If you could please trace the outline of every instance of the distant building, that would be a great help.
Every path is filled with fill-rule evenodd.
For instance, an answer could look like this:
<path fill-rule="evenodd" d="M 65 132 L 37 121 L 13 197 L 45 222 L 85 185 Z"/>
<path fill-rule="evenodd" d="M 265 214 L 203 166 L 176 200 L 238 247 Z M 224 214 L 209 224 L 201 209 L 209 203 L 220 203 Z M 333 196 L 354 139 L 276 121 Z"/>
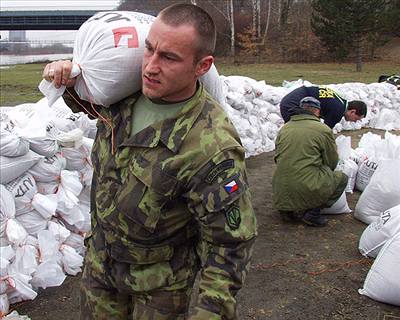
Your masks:
<path fill-rule="evenodd" d="M 26 31 L 24 30 L 11 30 L 13 31 L 9 31 L 9 41 L 12 42 L 26 42 Z"/>

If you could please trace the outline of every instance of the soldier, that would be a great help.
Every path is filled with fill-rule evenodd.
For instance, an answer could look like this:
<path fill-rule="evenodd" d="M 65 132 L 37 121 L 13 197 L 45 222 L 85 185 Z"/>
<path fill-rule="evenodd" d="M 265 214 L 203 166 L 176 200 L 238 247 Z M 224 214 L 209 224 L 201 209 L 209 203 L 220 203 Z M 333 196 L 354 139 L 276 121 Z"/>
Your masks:
<path fill-rule="evenodd" d="M 280 130 L 276 140 L 275 161 L 277 167 L 272 180 L 274 207 L 279 210 L 284 220 L 301 220 L 309 226 L 321 227 L 327 224 L 326 218 L 321 215 L 321 208 L 330 207 L 337 201 L 344 191 L 347 184 L 348 178 L 343 172 L 335 171 L 339 159 L 336 144 L 332 130 L 320 122 L 319 118 L 321 109 L 320 102 L 313 97 L 306 97 L 301 100 L 299 109 Z"/>
<path fill-rule="evenodd" d="M 242 285 L 248 270 L 256 233 L 256 219 L 252 208 L 244 160 L 244 151 L 238 135 L 223 109 L 209 95 L 197 79 L 208 71 L 214 60 L 212 55 L 215 45 L 215 26 L 210 16 L 199 7 L 187 4 L 179 4 L 164 8 L 153 23 L 147 38 L 142 67 L 143 90 L 107 108 L 95 106 L 80 100 L 71 87 L 64 96 L 67 103 L 78 112 L 83 108 L 99 114 L 98 129 L 92 153 L 94 168 L 91 199 L 92 233 L 87 239 L 88 247 L 82 279 L 81 319 L 155 319 L 205 319 L 237 319 L 235 296 Z M 72 65 L 70 61 L 59 61 L 46 65 L 43 74 L 45 79 L 55 81 L 56 86 L 74 84 L 74 80 L 68 80 Z M 199 292 L 192 315 L 187 314 L 195 276 L 200 269 Z"/>

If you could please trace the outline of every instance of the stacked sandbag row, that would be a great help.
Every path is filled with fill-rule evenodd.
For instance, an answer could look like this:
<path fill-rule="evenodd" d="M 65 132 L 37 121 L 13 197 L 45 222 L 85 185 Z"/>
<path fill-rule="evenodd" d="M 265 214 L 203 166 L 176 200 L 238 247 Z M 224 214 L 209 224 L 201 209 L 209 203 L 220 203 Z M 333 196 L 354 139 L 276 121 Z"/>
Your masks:
<path fill-rule="evenodd" d="M 365 280 L 363 288 L 359 290 L 359 293 L 379 301 L 396 305 L 400 305 L 400 279 L 398 271 L 400 267 L 400 186 L 398 182 L 400 178 L 400 137 L 386 132 L 384 139 L 377 135 L 370 133 L 364 134 L 360 140 L 359 145 L 355 150 L 351 149 L 348 137 L 337 137 L 339 154 L 348 158 L 342 164 L 342 169 L 347 170 L 351 175 L 348 186 L 348 190 L 357 189 L 362 192 L 355 209 L 354 216 L 365 223 L 369 224 L 362 234 L 359 243 L 359 249 L 362 255 L 376 258 Z"/>
<path fill-rule="evenodd" d="M 58 286 L 64 281 L 66 274 L 75 275 L 81 271 L 85 249 L 83 240 L 86 233 L 90 231 L 89 196 L 91 179 L 93 171 L 90 158 L 93 141 L 92 137 L 96 131 L 96 123 L 82 113 L 74 114 L 60 99 L 52 109 L 47 108 L 47 101 L 44 99 L 35 104 L 27 104 L 9 108 L 1 108 L 0 135 L 1 160 L 0 169 L 1 180 L 0 189 L 0 314 L 7 314 L 9 304 L 35 298 L 38 288 Z"/>
<path fill-rule="evenodd" d="M 244 76 L 220 76 L 226 97 L 224 107 L 238 131 L 246 150 L 246 157 L 274 150 L 274 143 L 278 130 L 283 124 L 279 109 L 279 104 L 282 98 L 288 93 L 301 85 L 313 85 L 309 82 L 305 81 L 285 82 L 283 87 L 276 87 L 268 85 L 263 81 L 258 81 Z M 370 84 L 354 83 L 347 83 L 343 84 L 328 85 L 349 100 L 363 100 L 367 105 L 368 109 L 367 118 L 357 122 L 348 122 L 343 119 L 334 128 L 335 133 L 345 130 L 355 130 L 364 127 L 369 127 L 387 130 L 400 129 L 400 91 L 393 85 L 386 83 L 374 83 Z"/>

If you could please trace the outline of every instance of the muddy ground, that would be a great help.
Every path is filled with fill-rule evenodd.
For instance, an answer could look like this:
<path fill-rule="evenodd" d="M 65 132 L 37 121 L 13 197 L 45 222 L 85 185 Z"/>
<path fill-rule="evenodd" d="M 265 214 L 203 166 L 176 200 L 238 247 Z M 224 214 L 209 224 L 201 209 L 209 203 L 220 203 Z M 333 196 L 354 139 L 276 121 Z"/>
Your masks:
<path fill-rule="evenodd" d="M 273 161 L 273 151 L 248 159 L 248 170 L 253 199 L 253 204 L 258 219 L 259 233 L 254 252 L 252 267 L 244 287 L 238 295 L 238 305 L 239 319 L 334 319 L 387 320 L 400 319 L 400 308 L 377 302 L 359 294 L 357 290 L 362 287 L 373 260 L 362 257 L 358 250 L 358 241 L 366 225 L 353 218 L 351 213 L 329 217 L 329 225 L 323 228 L 313 228 L 297 223 L 283 222 L 277 212 L 273 211 L 271 199 L 271 181 L 275 167 Z M 44 289 L 35 300 L 18 304 L 14 308 L 22 314 L 27 314 L 34 320 L 75 320 L 79 318 L 79 277 L 68 277 L 61 287 Z M 360 193 L 348 194 L 349 207 L 354 209 Z M 356 143 L 364 130 L 346 133 L 353 136 L 353 147 Z"/>

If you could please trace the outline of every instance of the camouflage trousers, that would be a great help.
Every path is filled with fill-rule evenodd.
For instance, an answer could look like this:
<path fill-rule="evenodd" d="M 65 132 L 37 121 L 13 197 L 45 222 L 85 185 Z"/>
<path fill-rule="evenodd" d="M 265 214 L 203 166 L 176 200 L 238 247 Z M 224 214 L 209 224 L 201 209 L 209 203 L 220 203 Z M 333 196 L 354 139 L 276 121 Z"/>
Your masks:
<path fill-rule="evenodd" d="M 193 247 L 184 245 L 174 249 L 174 253 L 170 260 L 151 264 L 139 265 L 116 261 L 110 257 L 101 235 L 94 233 L 93 237 L 89 240 L 81 286 L 81 320 L 140 320 L 183 320 L 188 318 L 189 303 L 196 274 L 199 267 L 199 262 Z"/>

